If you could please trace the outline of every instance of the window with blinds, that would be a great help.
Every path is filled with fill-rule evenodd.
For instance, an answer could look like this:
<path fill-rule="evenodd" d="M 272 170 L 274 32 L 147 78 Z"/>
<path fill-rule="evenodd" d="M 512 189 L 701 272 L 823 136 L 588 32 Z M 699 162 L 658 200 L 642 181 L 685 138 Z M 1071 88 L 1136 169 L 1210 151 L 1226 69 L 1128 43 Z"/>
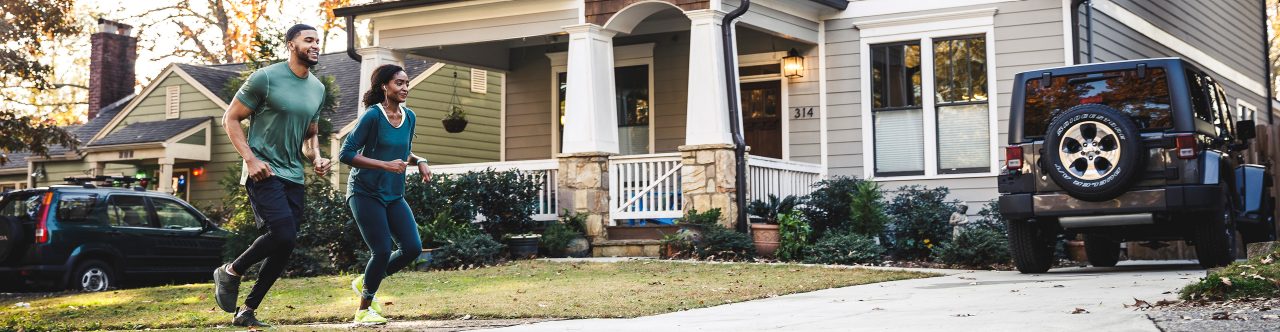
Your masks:
<path fill-rule="evenodd" d="M 175 119 L 180 117 L 180 104 L 181 86 L 168 86 L 165 91 L 165 109 L 166 119 Z"/>
<path fill-rule="evenodd" d="M 987 82 L 986 42 L 983 36 L 968 36 L 933 40 L 934 86 L 937 129 L 937 161 L 939 174 L 977 173 L 989 172 L 991 159 L 990 138 L 990 127 Z"/>
<path fill-rule="evenodd" d="M 922 95 L 921 48 L 919 42 L 914 42 L 874 45 L 870 46 L 872 61 L 871 65 L 872 89 L 872 115 L 874 138 L 874 175 L 879 176 L 924 175 L 924 123 Z"/>

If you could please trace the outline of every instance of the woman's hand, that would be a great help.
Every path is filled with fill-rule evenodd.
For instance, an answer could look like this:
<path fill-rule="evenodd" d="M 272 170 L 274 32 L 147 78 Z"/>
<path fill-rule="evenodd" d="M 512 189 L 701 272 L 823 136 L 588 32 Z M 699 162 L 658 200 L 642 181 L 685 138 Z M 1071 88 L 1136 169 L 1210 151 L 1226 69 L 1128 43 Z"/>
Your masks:
<path fill-rule="evenodd" d="M 417 164 L 419 172 L 422 176 L 422 182 L 430 182 L 432 174 L 429 167 L 426 163 L 419 163 Z"/>
<path fill-rule="evenodd" d="M 388 172 L 399 174 L 403 174 L 407 167 L 407 163 L 400 159 L 395 159 L 397 160 L 383 162 L 382 169 Z"/>

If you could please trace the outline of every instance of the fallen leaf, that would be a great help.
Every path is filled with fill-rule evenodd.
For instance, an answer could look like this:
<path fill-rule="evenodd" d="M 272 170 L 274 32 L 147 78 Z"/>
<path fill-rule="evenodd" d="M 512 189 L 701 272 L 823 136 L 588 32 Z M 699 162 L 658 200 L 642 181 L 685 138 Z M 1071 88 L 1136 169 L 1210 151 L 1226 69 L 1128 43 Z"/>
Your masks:
<path fill-rule="evenodd" d="M 1062 285 L 1054 285 L 1053 288 L 1063 288 L 1066 286 Z"/>
<path fill-rule="evenodd" d="M 1131 307 L 1142 309 L 1150 308 L 1152 305 L 1148 302 L 1147 301 L 1134 298 L 1135 302 L 1135 303 L 1131 305 L 1127 305 L 1123 306 L 1126 308 Z"/>
<path fill-rule="evenodd" d="M 1087 314 L 1090 312 L 1085 309 L 1081 308 L 1076 308 L 1070 313 L 1073 314 Z"/>
<path fill-rule="evenodd" d="M 1226 320 L 1231 318 L 1231 314 L 1230 313 L 1225 311 L 1220 311 L 1222 312 L 1216 312 L 1212 314 L 1212 319 L 1215 320 Z"/>
<path fill-rule="evenodd" d="M 1178 301 L 1174 300 L 1160 300 L 1154 305 L 1157 306 L 1163 306 L 1170 305 L 1178 303 Z"/>
<path fill-rule="evenodd" d="M 974 316 L 973 314 L 969 314 L 965 313 L 966 314 L 958 314 L 952 316 L 954 317 L 970 317 Z"/>
<path fill-rule="evenodd" d="M 1274 261 L 1271 255 L 1269 255 L 1260 260 L 1260 263 L 1265 265 L 1270 264 Z"/>
<path fill-rule="evenodd" d="M 1229 278 L 1225 277 L 1220 277 L 1220 282 L 1227 286 L 1233 286 L 1233 284 Z"/>
<path fill-rule="evenodd" d="M 286 308 L 292 310 L 296 309 L 296 308 L 290 305 L 286 305 Z"/>
<path fill-rule="evenodd" d="M 876 311 L 881 311 L 885 310 L 885 309 L 878 307 L 876 307 L 871 310 Z"/>
<path fill-rule="evenodd" d="M 459 318 L 459 320 L 469 320 L 473 317 L 472 316 L 468 314 Z"/>
<path fill-rule="evenodd" d="M 382 304 L 385 306 L 390 306 L 394 305 L 394 302 L 390 301 L 387 301 Z"/>

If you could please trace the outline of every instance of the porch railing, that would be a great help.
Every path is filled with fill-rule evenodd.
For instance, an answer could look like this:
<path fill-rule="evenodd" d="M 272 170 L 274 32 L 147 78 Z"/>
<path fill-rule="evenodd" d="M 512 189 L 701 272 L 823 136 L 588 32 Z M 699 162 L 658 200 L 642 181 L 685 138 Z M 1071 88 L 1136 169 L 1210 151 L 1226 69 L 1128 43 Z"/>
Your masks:
<path fill-rule="evenodd" d="M 611 224 L 616 225 L 616 220 L 635 219 L 679 218 L 682 214 L 681 157 L 679 153 L 615 156 L 610 158 L 609 167 Z"/>
<path fill-rule="evenodd" d="M 764 200 L 771 194 L 781 198 L 791 195 L 798 196 L 806 195 L 812 192 L 812 185 L 820 180 L 822 170 L 821 165 L 757 156 L 748 156 L 747 185 L 748 200 Z"/>
<path fill-rule="evenodd" d="M 496 171 L 520 171 L 523 176 L 534 179 L 539 185 L 539 189 L 535 212 L 532 218 L 539 221 L 554 220 L 558 218 L 557 194 L 557 183 L 556 179 L 558 167 L 558 162 L 554 159 L 547 159 L 543 160 L 515 161 L 459 164 L 431 166 L 431 171 L 435 174 L 459 174 L 471 171 L 482 171 L 488 169 L 492 169 Z M 410 173 L 417 173 L 417 167 L 408 167 Z"/>

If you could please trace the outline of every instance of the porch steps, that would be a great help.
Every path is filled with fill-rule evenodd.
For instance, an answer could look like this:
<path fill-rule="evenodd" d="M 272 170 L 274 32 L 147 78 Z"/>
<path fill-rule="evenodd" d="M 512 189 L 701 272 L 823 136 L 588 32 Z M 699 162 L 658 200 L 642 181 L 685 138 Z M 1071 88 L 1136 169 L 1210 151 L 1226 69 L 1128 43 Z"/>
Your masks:
<path fill-rule="evenodd" d="M 592 254 L 593 257 L 659 257 L 660 240 L 642 239 L 629 239 L 627 240 L 606 240 L 593 243 Z"/>

